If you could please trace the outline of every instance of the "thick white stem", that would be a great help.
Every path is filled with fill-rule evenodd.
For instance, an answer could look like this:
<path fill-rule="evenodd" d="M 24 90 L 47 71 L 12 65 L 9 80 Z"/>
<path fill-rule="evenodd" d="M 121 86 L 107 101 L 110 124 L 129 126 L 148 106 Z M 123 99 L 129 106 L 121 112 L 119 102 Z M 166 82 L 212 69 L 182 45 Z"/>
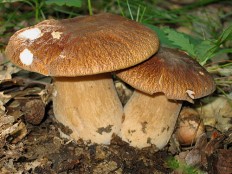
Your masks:
<path fill-rule="evenodd" d="M 122 124 L 121 133 L 122 139 L 127 142 L 132 146 L 140 148 L 146 147 L 152 144 L 156 146 L 159 149 L 163 148 L 168 142 L 174 130 L 175 125 L 182 105 L 182 102 L 177 101 L 169 100 L 161 93 L 152 95 L 147 95 L 136 90 L 135 91 L 132 96 L 124 108 L 125 118 Z"/>
<path fill-rule="evenodd" d="M 123 113 L 123 109 L 120 101 L 118 97 L 112 80 L 109 74 L 102 74 L 100 75 L 88 76 L 69 78 L 64 78 L 59 77 L 54 79 L 54 83 L 55 89 L 54 93 L 53 102 L 54 113 L 57 120 L 70 128 L 74 132 L 70 135 L 75 139 L 83 138 L 81 139 L 85 140 L 91 140 L 92 143 L 109 144 L 113 133 L 118 134 L 120 130 L 121 126 L 122 119 Z"/>

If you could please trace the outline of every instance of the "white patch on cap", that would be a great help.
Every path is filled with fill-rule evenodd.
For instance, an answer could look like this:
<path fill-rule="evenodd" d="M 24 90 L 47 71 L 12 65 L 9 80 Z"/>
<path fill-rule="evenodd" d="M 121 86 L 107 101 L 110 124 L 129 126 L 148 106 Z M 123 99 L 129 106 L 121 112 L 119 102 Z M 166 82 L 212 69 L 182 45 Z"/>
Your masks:
<path fill-rule="evenodd" d="M 206 75 L 201 71 L 199 71 L 199 74 L 203 76 Z"/>
<path fill-rule="evenodd" d="M 30 50 L 26 49 L 25 49 L 20 53 L 20 57 L 19 55 L 21 62 L 25 65 L 31 65 L 33 61 L 33 55 Z"/>
<path fill-rule="evenodd" d="M 53 31 L 51 34 L 54 39 L 60 39 L 62 32 L 57 32 Z"/>
<path fill-rule="evenodd" d="M 19 37 L 31 40 L 31 41 L 36 39 L 40 37 L 41 35 L 42 37 L 41 30 L 38 28 L 33 28 L 26 30 L 19 34 Z"/>
<path fill-rule="evenodd" d="M 195 96 L 195 92 L 190 90 L 186 90 L 186 92 L 191 99 L 194 99 L 195 98 L 194 94 Z"/>
<path fill-rule="evenodd" d="M 64 58 L 67 56 L 60 54 L 59 57 L 63 59 Z"/>

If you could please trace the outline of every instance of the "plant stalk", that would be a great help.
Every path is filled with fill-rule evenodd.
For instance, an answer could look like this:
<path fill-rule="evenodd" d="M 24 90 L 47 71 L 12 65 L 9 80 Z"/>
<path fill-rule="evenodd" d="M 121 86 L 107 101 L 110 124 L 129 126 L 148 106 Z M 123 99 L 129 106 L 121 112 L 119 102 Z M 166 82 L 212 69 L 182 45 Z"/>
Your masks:
<path fill-rule="evenodd" d="M 93 15 L 92 9 L 91 0 L 88 0 L 88 7 L 90 17 L 92 15 Z"/>

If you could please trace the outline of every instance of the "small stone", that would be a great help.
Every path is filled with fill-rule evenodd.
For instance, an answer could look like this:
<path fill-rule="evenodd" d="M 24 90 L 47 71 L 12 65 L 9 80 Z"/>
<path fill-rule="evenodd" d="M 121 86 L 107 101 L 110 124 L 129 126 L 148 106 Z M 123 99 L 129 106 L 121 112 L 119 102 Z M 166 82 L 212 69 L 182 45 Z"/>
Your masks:
<path fill-rule="evenodd" d="M 24 117 L 27 122 L 33 124 L 33 125 L 37 125 L 40 124 L 44 117 L 45 113 L 45 106 L 43 102 L 41 101 L 43 100 L 35 99 L 33 100 L 31 100 L 26 103 L 22 109 L 22 110 L 24 113 Z"/>

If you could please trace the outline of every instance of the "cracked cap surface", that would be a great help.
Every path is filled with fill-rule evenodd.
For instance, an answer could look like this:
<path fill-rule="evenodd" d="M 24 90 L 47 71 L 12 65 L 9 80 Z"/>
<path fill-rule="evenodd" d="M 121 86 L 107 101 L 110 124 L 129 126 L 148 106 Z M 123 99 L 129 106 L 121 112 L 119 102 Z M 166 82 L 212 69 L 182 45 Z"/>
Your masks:
<path fill-rule="evenodd" d="M 22 68 L 31 71 L 37 72 L 45 75 L 58 76 L 78 76 L 95 74 L 114 71 L 132 66 L 141 62 L 147 59 L 151 56 L 158 50 L 159 44 L 158 38 L 154 31 L 136 22 L 117 15 L 104 13 L 104 14 L 89 16 L 83 16 L 69 19 L 57 20 L 52 19 L 43 21 L 34 26 L 22 29 L 15 33 L 10 39 L 6 49 L 6 55 L 13 63 Z"/>

